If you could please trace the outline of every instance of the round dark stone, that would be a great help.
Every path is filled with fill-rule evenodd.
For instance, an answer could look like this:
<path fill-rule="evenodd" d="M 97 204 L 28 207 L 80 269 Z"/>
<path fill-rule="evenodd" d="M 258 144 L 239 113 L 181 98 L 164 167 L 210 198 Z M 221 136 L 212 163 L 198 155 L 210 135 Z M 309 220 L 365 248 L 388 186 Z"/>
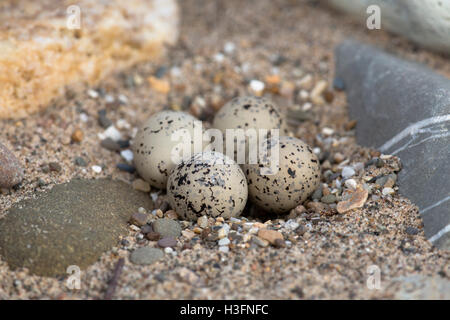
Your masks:
<path fill-rule="evenodd" d="M 101 254 L 110 249 L 118 243 L 119 236 L 127 233 L 127 222 L 132 214 L 142 207 L 151 210 L 153 206 L 151 199 L 144 193 L 135 190 L 126 183 L 107 179 L 91 180 L 75 179 L 67 183 L 54 186 L 51 190 L 43 192 L 37 194 L 36 198 L 21 201 L 15 204 L 0 221 L 0 253 L 11 269 L 26 267 L 33 274 L 44 276 L 53 276 L 66 275 L 66 268 L 71 265 L 76 265 L 82 269 L 97 261 Z"/>

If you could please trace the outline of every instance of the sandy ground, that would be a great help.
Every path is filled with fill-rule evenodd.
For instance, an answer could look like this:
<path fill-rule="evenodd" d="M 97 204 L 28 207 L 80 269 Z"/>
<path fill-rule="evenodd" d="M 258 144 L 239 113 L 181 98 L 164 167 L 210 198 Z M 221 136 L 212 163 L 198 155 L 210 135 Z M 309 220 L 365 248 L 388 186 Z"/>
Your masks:
<path fill-rule="evenodd" d="M 260 0 L 250 1 L 214 1 L 186 0 L 180 2 L 183 11 L 180 41 L 158 63 L 144 63 L 106 79 L 96 88 L 79 87 L 72 90 L 45 111 L 21 121 L 0 121 L 0 135 L 7 146 L 20 158 L 26 169 L 25 181 L 20 189 L 7 192 L 0 196 L 1 216 L 14 203 L 34 193 L 75 177 L 96 178 L 109 176 L 131 182 L 137 176 L 116 170 L 116 164 L 124 161 L 118 154 L 100 147 L 98 134 L 104 131 L 97 122 L 97 112 L 104 108 L 125 137 L 131 138 L 134 129 L 149 115 L 164 108 L 181 109 L 188 108 L 192 113 L 208 117 L 209 113 L 202 110 L 201 96 L 208 106 L 218 107 L 236 95 L 249 93 L 248 82 L 255 79 L 268 82 L 266 77 L 279 74 L 280 89 L 265 93 L 285 110 L 305 105 L 297 95 L 303 85 L 306 91 L 312 90 L 300 81 L 309 73 L 313 79 L 313 84 L 322 79 L 332 83 L 334 66 L 333 49 L 343 38 L 350 36 L 378 45 L 407 58 L 421 62 L 450 77 L 450 64 L 448 58 L 422 50 L 404 40 L 381 31 L 372 31 L 324 8 L 315 1 Z M 283 233 L 291 244 L 284 248 L 233 245 L 229 253 L 218 252 L 218 246 L 202 240 L 191 242 L 193 250 L 180 249 L 191 240 L 180 237 L 176 255 L 167 254 L 163 260 L 147 267 L 133 265 L 128 259 L 130 251 L 140 246 L 156 244 L 140 239 L 131 226 L 126 245 L 121 244 L 102 255 L 101 260 L 82 272 L 81 290 L 68 290 L 63 279 L 45 278 L 29 275 L 26 270 L 11 271 L 5 262 L 0 259 L 0 299 L 102 299 L 118 257 L 125 257 L 125 265 L 114 296 L 119 299 L 164 299 L 179 298 L 212 299 L 350 299 L 393 298 L 398 287 L 393 281 L 396 277 L 417 274 L 450 278 L 449 253 L 435 249 L 424 237 L 417 207 L 401 195 L 381 196 L 379 191 L 374 191 L 363 208 L 344 214 L 320 215 L 313 220 L 310 213 L 302 213 L 292 220 L 307 229 L 303 234 L 292 232 L 286 224 L 287 219 L 273 219 L 269 224 Z M 323 105 L 314 103 L 307 112 L 309 120 L 293 124 L 292 131 L 312 146 L 329 153 L 331 158 L 340 153 L 349 164 L 369 161 L 377 152 L 356 146 L 347 114 L 344 93 L 330 90 L 330 99 Z M 368 167 L 359 175 L 359 180 L 395 171 L 399 165 L 398 159 L 390 158 L 382 168 Z M 367 286 L 367 267 L 375 265 L 381 270 L 381 290 L 370 290 Z M 166 94 L 152 88 L 146 78 L 156 74 L 170 82 L 171 90 Z M 62 165 L 62 171 L 45 173 L 41 166 L 54 160 Z M 79 128 L 85 137 L 78 143 L 70 143 L 70 136 Z M 334 129 L 327 143 L 318 137 L 324 127 Z M 89 162 L 87 168 L 74 165 L 75 157 L 82 157 Z M 404 233 L 407 226 L 419 229 L 419 234 L 413 236 Z M 92 164 L 102 166 L 103 170 L 98 174 L 91 169 Z M 338 172 L 337 164 L 328 162 L 325 167 Z M 94 89 L 101 94 L 94 99 L 87 89 Z M 197 226 L 184 223 L 185 227 L 192 229 Z"/>

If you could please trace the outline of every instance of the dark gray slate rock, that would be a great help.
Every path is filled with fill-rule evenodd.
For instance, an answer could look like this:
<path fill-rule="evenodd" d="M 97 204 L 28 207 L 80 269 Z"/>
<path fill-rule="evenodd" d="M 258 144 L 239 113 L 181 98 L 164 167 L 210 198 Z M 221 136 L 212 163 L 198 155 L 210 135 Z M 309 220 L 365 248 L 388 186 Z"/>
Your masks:
<path fill-rule="evenodd" d="M 0 219 L 0 253 L 2 257 L 9 265 L 11 269 L 25 267 L 29 269 L 31 273 L 44 276 L 66 275 L 66 268 L 71 265 L 76 265 L 83 269 L 96 261 L 102 253 L 110 249 L 118 242 L 119 235 L 127 233 L 127 222 L 132 214 L 142 207 L 152 210 L 153 204 L 147 194 L 135 190 L 126 183 L 107 179 L 93 180 L 83 180 L 75 179 L 68 183 L 59 185 L 48 191 L 38 194 L 36 198 L 18 202 L 7 213 L 5 217 Z"/>
<path fill-rule="evenodd" d="M 450 80 L 437 74 L 421 65 L 403 60 L 367 45 L 348 40 L 342 43 L 336 50 L 337 61 L 336 70 L 336 77 L 342 79 L 345 84 L 350 113 L 350 117 L 358 121 L 356 129 L 358 143 L 379 149 L 383 153 L 397 155 L 402 160 L 403 168 L 399 175 L 400 192 L 412 200 L 419 206 L 424 222 L 426 236 L 438 247 L 449 249 L 450 245 L 450 120 Z"/>
<path fill-rule="evenodd" d="M 20 163 L 13 153 L 9 150 L 0 142 L 0 188 L 10 188 L 20 183 L 24 176 L 24 170 Z"/>

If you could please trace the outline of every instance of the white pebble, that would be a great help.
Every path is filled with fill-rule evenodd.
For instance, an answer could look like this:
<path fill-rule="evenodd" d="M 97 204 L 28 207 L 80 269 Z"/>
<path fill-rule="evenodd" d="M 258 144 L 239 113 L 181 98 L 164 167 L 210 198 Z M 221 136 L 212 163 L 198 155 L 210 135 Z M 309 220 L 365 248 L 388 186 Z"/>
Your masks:
<path fill-rule="evenodd" d="M 309 102 L 307 102 L 303 104 L 302 109 L 303 111 L 307 111 L 311 109 L 312 108 L 312 104 Z"/>
<path fill-rule="evenodd" d="M 102 171 L 102 167 L 101 167 L 97 165 L 94 165 L 91 167 L 94 172 L 97 173 L 101 173 Z"/>
<path fill-rule="evenodd" d="M 298 223 L 294 220 L 291 219 L 287 221 L 284 226 L 288 229 L 291 230 L 295 230 L 298 226 L 299 228 L 299 223 Z"/>
<path fill-rule="evenodd" d="M 301 90 L 299 93 L 299 96 L 302 101 L 306 101 L 309 97 L 309 92 L 305 90 Z"/>
<path fill-rule="evenodd" d="M 120 129 L 130 129 L 131 127 L 131 125 L 124 119 L 119 119 L 116 123 L 117 127 Z"/>
<path fill-rule="evenodd" d="M 153 202 L 156 202 L 158 198 L 159 194 L 158 192 L 153 192 L 155 193 L 151 193 L 150 195 L 152 199 Z"/>
<path fill-rule="evenodd" d="M 221 53 L 217 53 L 216 55 L 215 53 L 214 59 L 216 62 L 221 63 L 224 61 L 225 56 Z"/>
<path fill-rule="evenodd" d="M 88 121 L 88 115 L 85 113 L 80 113 L 79 117 L 81 122 L 85 122 L 84 123 Z"/>
<path fill-rule="evenodd" d="M 259 228 L 253 227 L 247 232 L 250 234 L 256 234 L 259 230 Z"/>
<path fill-rule="evenodd" d="M 122 150 L 120 153 L 120 154 L 127 162 L 131 163 L 133 159 L 133 152 L 131 150 L 127 149 L 126 150 Z"/>
<path fill-rule="evenodd" d="M 115 141 L 121 140 L 122 136 L 121 134 L 114 125 L 110 125 L 103 133 L 104 139 L 109 138 Z"/>
<path fill-rule="evenodd" d="M 230 244 L 230 240 L 226 237 L 224 238 L 223 238 L 218 241 L 218 245 L 221 246 L 226 246 Z"/>
<path fill-rule="evenodd" d="M 227 246 L 220 246 L 219 249 L 219 251 L 226 253 L 230 252 L 229 251 L 229 247 Z"/>
<path fill-rule="evenodd" d="M 344 184 L 345 184 L 345 185 L 347 188 L 356 189 L 357 184 L 355 180 L 353 179 L 347 179 Z"/>
<path fill-rule="evenodd" d="M 170 254 L 173 252 L 173 249 L 169 247 L 165 247 L 167 248 L 164 248 L 165 253 Z"/>
<path fill-rule="evenodd" d="M 128 99 L 127 96 L 126 96 L 123 94 L 119 94 L 118 98 L 121 103 L 126 104 L 128 103 Z"/>
<path fill-rule="evenodd" d="M 182 73 L 181 69 L 178 67 L 172 67 L 170 71 L 170 72 L 171 77 L 178 78 L 176 77 L 181 77 Z"/>
<path fill-rule="evenodd" d="M 105 98 L 105 102 L 108 103 L 113 103 L 115 99 L 114 96 L 110 95 L 111 94 L 106 94 L 104 98 Z"/>
<path fill-rule="evenodd" d="M 344 179 L 347 179 L 355 175 L 355 171 L 352 167 L 346 166 L 344 168 L 343 166 L 342 172 L 341 174 Z"/>
<path fill-rule="evenodd" d="M 382 193 L 384 196 L 393 194 L 394 193 L 395 193 L 394 189 L 386 187 L 387 188 L 383 188 Z"/>
<path fill-rule="evenodd" d="M 322 134 L 327 135 L 325 136 L 329 136 L 333 134 L 334 132 L 334 130 L 330 128 L 326 127 L 325 126 L 322 130 Z"/>
<path fill-rule="evenodd" d="M 95 99 L 99 97 L 99 93 L 96 91 L 92 89 L 89 89 L 87 92 L 87 93 L 91 98 Z"/>
<path fill-rule="evenodd" d="M 264 82 L 257 80 L 251 80 L 250 83 L 250 89 L 255 93 L 260 93 L 264 90 L 265 86 Z"/>
<path fill-rule="evenodd" d="M 224 49 L 225 53 L 229 54 L 233 53 L 236 47 L 234 43 L 232 42 L 227 42 L 226 44 L 225 42 Z"/>
<path fill-rule="evenodd" d="M 317 155 L 319 155 L 321 151 L 322 150 L 318 147 L 314 147 L 316 148 L 313 148 L 313 153 Z"/>

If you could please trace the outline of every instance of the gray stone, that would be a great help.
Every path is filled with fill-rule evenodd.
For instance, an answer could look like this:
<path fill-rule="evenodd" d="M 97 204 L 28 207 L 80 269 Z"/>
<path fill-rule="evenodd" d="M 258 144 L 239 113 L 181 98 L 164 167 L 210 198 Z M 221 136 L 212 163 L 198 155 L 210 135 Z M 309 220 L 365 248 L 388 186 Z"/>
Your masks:
<path fill-rule="evenodd" d="M 328 204 L 331 204 L 336 202 L 337 200 L 336 196 L 332 194 L 328 194 L 330 195 L 323 196 L 321 199 L 321 202 Z"/>
<path fill-rule="evenodd" d="M 165 219 L 159 219 L 153 222 L 152 225 L 154 231 L 160 234 L 162 238 L 167 237 L 171 237 L 176 238 L 180 236 L 181 234 L 181 227 L 179 223 L 178 222 L 171 219 L 163 218 Z"/>
<path fill-rule="evenodd" d="M 372 10 L 369 15 L 366 10 L 371 6 L 376 5 L 380 10 L 380 15 L 381 29 L 386 29 L 409 39 L 422 46 L 438 51 L 450 53 L 450 21 L 448 17 L 450 16 L 450 0 L 356 0 L 323 0 L 340 10 L 350 14 L 359 19 L 362 27 L 366 27 L 368 18 L 374 14 Z"/>
<path fill-rule="evenodd" d="M 139 248 L 133 251 L 130 256 L 130 261 L 135 264 L 142 265 L 150 265 L 163 258 L 164 254 L 164 253 L 161 249 L 148 247 L 142 247 L 144 248 Z"/>
<path fill-rule="evenodd" d="M 26 267 L 33 274 L 44 276 L 52 276 L 65 275 L 67 267 L 71 265 L 76 265 L 83 269 L 96 261 L 102 253 L 112 248 L 118 241 L 120 235 L 127 234 L 127 222 L 132 214 L 141 206 L 152 210 L 152 202 L 146 194 L 134 190 L 126 183 L 107 179 L 93 180 L 85 180 L 75 179 L 70 182 L 55 186 L 51 190 L 37 194 L 35 199 L 21 201 L 14 205 L 0 221 L 0 253 L 11 269 Z"/>
<path fill-rule="evenodd" d="M 436 276 L 432 277 L 427 277 L 420 275 L 412 275 L 410 276 L 394 278 L 394 282 L 400 283 L 398 291 L 395 294 L 395 299 L 406 300 L 450 300 L 450 280 Z"/>
<path fill-rule="evenodd" d="M 176 247 L 177 243 L 177 240 L 175 238 L 171 237 L 165 237 L 157 241 L 158 246 L 163 247 L 161 248 L 172 247 Z"/>
<path fill-rule="evenodd" d="M 336 50 L 337 59 L 336 76 L 344 80 L 346 90 L 350 117 L 358 121 L 356 131 L 358 144 L 376 148 L 386 154 L 392 154 L 400 157 L 403 167 L 397 178 L 401 193 L 409 198 L 419 207 L 424 223 L 425 234 L 437 247 L 450 249 L 450 180 L 448 174 L 450 170 L 450 132 L 450 80 L 433 72 L 421 65 L 403 60 L 369 46 L 352 41 L 345 41 Z"/>
<path fill-rule="evenodd" d="M 10 150 L 9 150 L 0 142 L 0 188 L 10 188 L 18 184 L 23 180 L 24 174 L 24 170 L 19 161 Z"/>

